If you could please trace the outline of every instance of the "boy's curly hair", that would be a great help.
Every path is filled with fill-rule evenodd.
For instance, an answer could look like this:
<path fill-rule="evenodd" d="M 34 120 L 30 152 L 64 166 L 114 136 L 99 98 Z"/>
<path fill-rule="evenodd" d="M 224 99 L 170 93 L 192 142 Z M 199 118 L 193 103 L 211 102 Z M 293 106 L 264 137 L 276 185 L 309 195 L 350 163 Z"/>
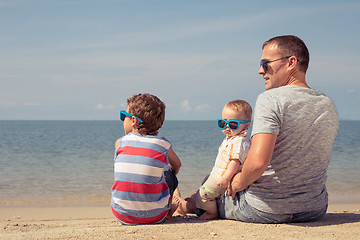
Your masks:
<path fill-rule="evenodd" d="M 127 99 L 128 110 L 131 114 L 135 115 L 141 119 L 144 123 L 140 123 L 135 127 L 140 134 L 157 136 L 158 131 L 162 126 L 165 119 L 165 104 L 157 97 L 150 94 L 146 93 L 144 94 L 140 94 L 134 95 Z"/>

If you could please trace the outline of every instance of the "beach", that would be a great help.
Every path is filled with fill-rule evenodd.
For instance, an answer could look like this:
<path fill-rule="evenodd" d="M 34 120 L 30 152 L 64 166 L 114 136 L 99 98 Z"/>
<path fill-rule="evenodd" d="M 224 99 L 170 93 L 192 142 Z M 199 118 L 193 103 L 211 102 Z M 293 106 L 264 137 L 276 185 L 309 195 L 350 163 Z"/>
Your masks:
<path fill-rule="evenodd" d="M 0 208 L 0 239 L 4 240 L 9 239 L 348 239 L 357 239 L 360 235 L 360 204 L 334 204 L 329 206 L 328 211 L 324 218 L 317 222 L 284 224 L 260 224 L 246 223 L 230 220 L 218 220 L 205 221 L 198 219 L 194 214 L 183 217 L 178 216 L 170 218 L 159 224 L 128 226 L 121 225 L 112 214 L 110 208 L 105 206 L 81 207 L 18 207 Z"/>
<path fill-rule="evenodd" d="M 360 165 L 359 149 L 360 121 L 341 121 L 339 133 L 334 144 L 332 157 L 328 171 L 327 187 L 329 194 L 329 211 L 322 220 L 310 223 L 278 224 L 254 224 L 228 220 L 203 221 L 192 215 L 185 217 L 173 217 L 160 224 L 151 225 L 123 226 L 113 216 L 109 204 L 114 175 L 113 170 L 114 139 L 122 135 L 115 130 L 119 129 L 120 123 L 115 121 L 0 121 L 0 147 L 1 157 L 0 165 L 4 170 L 0 175 L 0 240 L 13 239 L 358 239 L 360 235 L 360 180 L 358 172 Z M 170 140 L 183 165 L 179 174 L 179 188 L 183 196 L 189 196 L 198 186 L 211 169 L 219 145 L 223 137 L 212 121 L 169 121 L 160 132 Z M 27 142 L 19 151 L 19 142 Z M 87 142 L 92 138 L 91 147 Z"/>

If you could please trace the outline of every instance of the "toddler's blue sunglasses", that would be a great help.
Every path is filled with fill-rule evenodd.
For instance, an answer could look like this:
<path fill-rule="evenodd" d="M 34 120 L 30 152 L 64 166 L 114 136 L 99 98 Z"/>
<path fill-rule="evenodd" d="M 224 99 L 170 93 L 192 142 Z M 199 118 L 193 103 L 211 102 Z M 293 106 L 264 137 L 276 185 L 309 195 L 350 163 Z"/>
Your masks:
<path fill-rule="evenodd" d="M 133 116 L 138 119 L 140 123 L 143 123 L 143 120 L 142 120 L 138 117 L 125 111 L 120 111 L 120 118 L 123 122 L 125 120 L 126 116 L 130 117 L 134 117 Z"/>
<path fill-rule="evenodd" d="M 225 129 L 228 124 L 229 129 L 235 131 L 239 129 L 239 125 L 241 124 L 245 124 L 249 122 L 249 121 L 244 120 L 238 121 L 240 120 L 231 120 L 217 119 L 217 124 L 220 129 Z"/>

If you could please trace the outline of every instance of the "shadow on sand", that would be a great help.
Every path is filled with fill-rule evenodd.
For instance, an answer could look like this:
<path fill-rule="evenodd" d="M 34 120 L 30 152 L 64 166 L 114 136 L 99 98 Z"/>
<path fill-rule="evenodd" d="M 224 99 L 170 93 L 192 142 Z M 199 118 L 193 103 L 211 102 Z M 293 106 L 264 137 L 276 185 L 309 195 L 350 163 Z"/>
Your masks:
<path fill-rule="evenodd" d="M 292 225 L 308 227 L 319 227 L 324 226 L 339 225 L 349 223 L 355 223 L 360 222 L 360 213 L 327 213 L 321 220 L 313 222 L 301 223 L 293 223 L 289 225 Z"/>
<path fill-rule="evenodd" d="M 328 226 L 345 224 L 350 223 L 356 223 L 360 222 L 360 212 L 353 213 L 349 213 L 343 212 L 345 213 L 328 213 L 320 220 L 314 222 L 292 223 L 284 223 L 286 224 L 295 226 L 306 227 L 317 227 Z M 187 223 L 198 223 L 212 221 L 210 220 L 201 220 L 197 217 L 194 215 L 189 215 L 186 217 L 179 217 L 181 216 L 171 218 L 166 220 L 166 224 Z"/>

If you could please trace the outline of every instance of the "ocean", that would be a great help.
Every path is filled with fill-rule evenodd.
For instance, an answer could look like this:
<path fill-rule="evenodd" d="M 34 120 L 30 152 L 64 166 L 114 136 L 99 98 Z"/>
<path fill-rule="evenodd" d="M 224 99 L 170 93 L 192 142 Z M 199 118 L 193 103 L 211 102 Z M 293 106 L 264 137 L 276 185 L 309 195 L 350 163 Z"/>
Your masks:
<path fill-rule="evenodd" d="M 109 205 L 111 188 L 113 183 L 113 168 L 114 144 L 117 139 L 124 135 L 122 121 L 0 121 L 0 207 L 25 206 L 76 206 Z M 166 137 L 172 144 L 174 150 L 182 161 L 182 167 L 178 176 L 180 189 L 182 196 L 187 196 L 197 189 L 202 180 L 210 171 L 214 163 L 218 148 L 224 137 L 217 127 L 215 121 L 165 121 L 164 125 L 159 132 L 159 136 Z M 330 203 L 360 203 L 360 197 L 360 133 L 360 121 L 340 121 L 340 129 L 334 143 L 332 157 L 328 171 L 328 177 L 327 186 L 329 194 Z"/>

